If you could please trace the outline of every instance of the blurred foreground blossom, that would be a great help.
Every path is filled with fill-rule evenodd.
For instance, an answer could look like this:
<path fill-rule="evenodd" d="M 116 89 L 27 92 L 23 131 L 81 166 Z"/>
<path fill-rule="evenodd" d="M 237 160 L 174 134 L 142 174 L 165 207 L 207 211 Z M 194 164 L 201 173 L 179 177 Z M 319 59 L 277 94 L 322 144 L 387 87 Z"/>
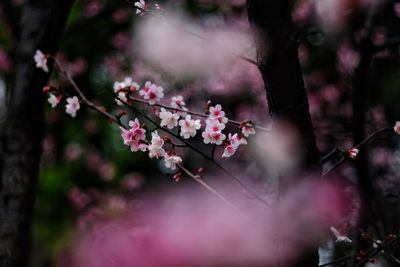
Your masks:
<path fill-rule="evenodd" d="M 329 226 L 341 222 L 346 203 L 341 194 L 343 188 L 337 184 L 317 181 L 301 184 L 282 198 L 279 211 L 272 208 L 267 211 L 238 202 L 238 206 L 245 207 L 245 214 L 230 208 L 209 195 L 195 194 L 189 189 L 155 199 L 144 201 L 145 204 L 130 211 L 121 219 L 97 221 L 91 229 L 86 228 L 82 231 L 78 231 L 75 241 L 61 267 L 109 267 L 111 263 L 113 267 L 136 266 L 150 266 L 154 267 L 169 266 L 179 267 L 196 266 L 219 266 L 240 265 L 247 266 L 276 265 L 279 261 L 279 255 L 276 251 L 278 238 L 286 245 L 285 256 L 288 260 L 296 258 L 311 245 L 318 243 L 321 233 L 328 230 Z M 91 212 L 91 221 L 100 213 Z"/>

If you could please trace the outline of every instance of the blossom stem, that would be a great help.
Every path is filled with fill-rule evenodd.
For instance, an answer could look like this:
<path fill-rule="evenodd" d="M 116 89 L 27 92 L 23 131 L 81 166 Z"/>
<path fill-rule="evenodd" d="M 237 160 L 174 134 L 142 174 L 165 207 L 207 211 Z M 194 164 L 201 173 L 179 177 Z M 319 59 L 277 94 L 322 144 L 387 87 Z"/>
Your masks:
<path fill-rule="evenodd" d="M 170 110 L 182 112 L 192 115 L 205 118 L 208 118 L 208 115 L 203 113 L 186 110 L 178 108 L 176 108 L 166 105 L 157 103 L 153 105 L 154 106 L 167 109 Z M 149 106 L 152 106 L 148 102 L 148 101 L 138 98 L 128 96 L 128 100 L 135 102 L 145 104 Z M 252 125 L 255 129 L 266 132 L 270 131 L 266 128 L 256 125 L 248 123 L 250 127 Z M 237 121 L 236 120 L 228 119 L 228 123 L 239 126 L 243 124 L 243 122 Z"/>
<path fill-rule="evenodd" d="M 346 153 L 342 151 L 337 148 L 336 148 L 330 152 L 325 156 L 322 158 L 320 162 L 325 163 L 337 157 L 339 151 L 340 157 L 337 161 L 329 170 L 325 172 L 322 176 L 325 176 L 329 174 L 338 167 L 347 159 L 349 158 L 348 153 Z M 391 131 L 391 127 L 385 127 L 375 131 L 372 133 L 361 142 L 355 146 L 354 147 L 354 148 L 359 149 L 366 145 L 369 142 L 375 138 L 379 135 L 387 131 Z"/>
<path fill-rule="evenodd" d="M 267 202 L 261 197 L 252 190 L 246 185 L 238 178 L 231 173 L 225 168 L 217 162 L 200 150 L 192 145 L 184 139 L 178 135 L 171 131 L 163 127 L 159 126 L 157 122 L 156 122 L 144 113 L 140 111 L 131 105 L 130 105 L 111 90 L 107 88 L 108 91 L 118 100 L 124 105 L 150 122 L 154 125 L 160 127 L 160 129 L 181 141 L 183 143 L 188 147 L 206 159 L 211 162 L 231 178 L 237 182 L 241 186 L 253 197 L 265 206 L 268 207 L 269 203 Z"/>

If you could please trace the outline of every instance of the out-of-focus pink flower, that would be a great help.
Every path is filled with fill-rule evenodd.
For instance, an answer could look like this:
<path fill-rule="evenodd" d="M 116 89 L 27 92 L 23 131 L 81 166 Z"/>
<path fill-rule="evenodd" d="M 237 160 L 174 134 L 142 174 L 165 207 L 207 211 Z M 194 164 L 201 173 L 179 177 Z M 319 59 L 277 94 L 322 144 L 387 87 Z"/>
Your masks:
<path fill-rule="evenodd" d="M 69 190 L 67 194 L 68 198 L 71 202 L 73 206 L 79 210 L 80 210 L 86 207 L 91 201 L 91 197 L 79 188 L 75 186 L 70 189 Z"/>
<path fill-rule="evenodd" d="M 266 212 L 245 203 L 238 203 L 239 207 L 245 207 L 239 213 L 209 195 L 195 194 L 189 189 L 183 193 L 168 194 L 170 201 L 164 197 L 157 201 L 145 201 L 145 206 L 123 217 L 127 219 L 102 221 L 93 224 L 93 220 L 100 212 L 95 210 L 88 213 L 85 223 L 92 222 L 92 229 L 86 228 L 77 233 L 77 239 L 70 256 L 61 267 L 106 267 L 112 265 L 116 267 L 131 266 L 172 266 L 176 267 L 199 266 L 228 266 L 232 265 L 249 266 L 276 266 L 281 258 L 276 252 L 276 240 L 285 245 L 285 256 L 289 262 L 300 255 L 312 245 L 318 244 L 322 232 L 327 232 L 330 225 L 338 225 L 343 218 L 336 214 L 341 214 L 348 204 L 340 193 L 344 190 L 340 186 L 332 183 L 312 181 L 306 184 L 300 184 L 281 198 L 279 211 L 272 209 Z M 230 194 L 237 196 L 234 191 Z"/>
<path fill-rule="evenodd" d="M 337 55 L 337 62 L 339 69 L 340 70 L 346 73 L 352 73 L 359 62 L 359 54 L 354 50 L 347 44 L 343 44 L 339 49 Z"/>
<path fill-rule="evenodd" d="M 77 96 L 73 96 L 66 99 L 67 103 L 66 108 L 66 113 L 70 115 L 72 118 L 76 117 L 76 111 L 80 109 L 80 105 L 79 100 Z"/>
<path fill-rule="evenodd" d="M 85 59 L 81 58 L 77 58 L 70 64 L 69 65 L 70 76 L 75 77 L 81 75 L 85 73 L 87 69 L 87 63 Z"/>
<path fill-rule="evenodd" d="M 127 33 L 123 32 L 119 32 L 113 36 L 111 40 L 111 44 L 116 48 L 120 50 L 125 50 L 128 48 L 129 48 L 130 43 L 130 39 Z"/>
<path fill-rule="evenodd" d="M 64 153 L 65 157 L 69 160 L 75 160 L 79 158 L 82 154 L 82 149 L 80 145 L 76 143 L 71 143 L 67 145 L 64 151 Z"/>
<path fill-rule="evenodd" d="M 297 3 L 292 13 L 293 21 L 299 24 L 304 24 L 310 17 L 312 9 L 312 4 L 311 6 L 310 0 L 303 0 L 295 2 Z"/>
<path fill-rule="evenodd" d="M 397 17 L 400 17 L 400 3 L 398 2 L 397 2 L 393 4 L 393 8 L 395 13 Z"/>
<path fill-rule="evenodd" d="M 85 7 L 85 15 L 89 17 L 95 16 L 98 13 L 102 6 L 102 3 L 96 0 L 91 0 L 93 1 L 88 2 Z"/>

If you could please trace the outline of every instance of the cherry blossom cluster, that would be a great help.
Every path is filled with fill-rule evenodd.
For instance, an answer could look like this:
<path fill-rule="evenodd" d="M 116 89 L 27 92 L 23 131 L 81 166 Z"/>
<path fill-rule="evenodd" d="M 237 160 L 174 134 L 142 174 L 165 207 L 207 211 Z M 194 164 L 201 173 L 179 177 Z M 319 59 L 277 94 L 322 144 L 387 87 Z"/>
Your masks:
<path fill-rule="evenodd" d="M 248 144 L 245 138 L 255 133 L 254 126 L 250 123 L 242 123 L 240 126 L 241 133 L 229 134 L 228 137 L 223 132 L 229 120 L 225 115 L 221 105 L 217 105 L 208 107 L 208 115 L 205 121 L 205 128 L 201 135 L 205 144 L 221 145 L 224 144 L 225 148 L 222 157 L 229 157 L 233 156 L 240 145 Z M 160 111 L 157 110 L 160 120 L 160 126 L 171 130 L 178 127 L 180 136 L 185 139 L 196 137 L 197 131 L 201 129 L 202 125 L 200 120 L 193 119 L 191 115 L 186 113 L 189 111 L 183 98 L 180 94 L 171 98 L 170 107 L 161 106 Z M 117 96 L 116 102 L 119 105 L 129 102 L 130 98 L 134 92 L 139 92 L 139 94 L 149 105 L 158 106 L 159 102 L 164 98 L 164 88 L 149 81 L 145 82 L 144 86 L 141 86 L 128 77 L 121 81 L 114 82 L 114 92 Z M 133 144 L 136 152 L 137 144 Z"/>
<path fill-rule="evenodd" d="M 136 117 L 135 120 L 129 122 L 129 129 L 126 129 L 120 126 L 121 132 L 121 136 L 125 145 L 129 146 L 132 152 L 142 151 L 143 152 L 148 151 L 149 155 L 149 158 L 164 158 L 165 167 L 175 171 L 178 163 L 179 165 L 182 161 L 182 158 L 176 155 L 176 152 L 172 150 L 167 152 L 164 149 L 165 139 L 161 138 L 157 131 L 151 132 L 151 141 L 148 143 L 146 139 L 146 132 L 145 128 L 141 126 L 139 121 Z"/>
<path fill-rule="evenodd" d="M 75 118 L 77 112 L 80 108 L 80 101 L 78 97 L 76 96 L 72 96 L 66 98 L 65 112 L 71 116 L 73 118 Z M 63 95 L 54 88 L 46 86 L 43 90 L 45 93 L 49 93 L 48 101 L 52 108 L 53 108 L 57 107 L 60 102 L 62 101 L 63 97 Z"/>
<path fill-rule="evenodd" d="M 225 114 L 220 103 L 214 106 L 208 105 L 207 111 L 208 115 L 190 112 L 186 105 L 185 101 L 181 95 L 173 96 L 170 101 L 170 106 L 166 106 L 159 104 L 164 97 L 164 91 L 163 87 L 149 81 L 145 82 L 143 86 L 136 82 L 131 77 L 127 77 L 123 80 L 114 82 L 113 88 L 117 105 L 121 106 L 128 105 L 137 100 L 134 96 L 135 93 L 142 97 L 141 102 L 145 102 L 152 106 L 160 120 L 159 126 L 169 130 L 178 129 L 178 133 L 182 140 L 187 139 L 194 138 L 202 127 L 202 122 L 198 119 L 192 118 L 192 115 L 206 117 L 205 122 L 205 127 L 201 134 L 204 143 L 216 146 L 224 144 L 224 151 L 221 157 L 230 157 L 234 155 L 240 145 L 248 144 L 245 138 L 255 133 L 254 126 L 250 123 L 244 122 L 240 126 L 241 133 L 229 133 L 228 137 L 223 131 L 229 121 Z M 152 131 L 150 142 L 146 138 L 146 131 L 137 118 L 132 121 L 129 121 L 128 128 L 120 126 L 122 140 L 125 145 L 129 146 L 132 152 L 140 151 L 149 153 L 149 158 L 164 158 L 166 168 L 175 170 L 177 165 L 181 163 L 182 159 L 173 149 L 167 152 L 164 149 L 166 138 L 161 138 L 157 131 Z M 48 101 L 53 109 L 62 101 L 65 93 L 52 87 L 45 87 L 44 91 L 49 94 Z M 76 96 L 71 96 L 66 98 L 65 112 L 74 118 L 80 108 L 80 99 Z M 37 68 L 41 68 L 45 72 L 49 72 L 47 60 L 49 56 L 37 50 L 34 56 L 34 60 Z"/>

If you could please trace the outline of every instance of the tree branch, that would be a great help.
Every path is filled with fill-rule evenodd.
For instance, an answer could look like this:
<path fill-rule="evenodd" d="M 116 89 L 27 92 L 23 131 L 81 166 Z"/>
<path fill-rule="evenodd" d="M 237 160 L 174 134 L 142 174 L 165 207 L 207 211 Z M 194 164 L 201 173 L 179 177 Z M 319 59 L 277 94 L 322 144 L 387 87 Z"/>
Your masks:
<path fill-rule="evenodd" d="M 49 77 L 49 73 L 45 73 L 35 68 L 33 58 L 36 49 L 40 49 L 46 53 L 55 53 L 62 35 L 68 14 L 73 0 L 28 0 L 25 5 L 21 23 L 21 32 L 16 54 L 16 70 L 15 85 L 10 94 L 7 113 L 7 117 L 3 135 L 1 139 L 2 151 L 0 193 L 0 267 L 23 267 L 28 266 L 30 245 L 30 229 L 32 218 L 32 212 L 35 195 L 35 187 L 38 175 L 41 150 L 41 143 L 44 129 L 43 106 L 44 100 L 42 90 Z"/>

